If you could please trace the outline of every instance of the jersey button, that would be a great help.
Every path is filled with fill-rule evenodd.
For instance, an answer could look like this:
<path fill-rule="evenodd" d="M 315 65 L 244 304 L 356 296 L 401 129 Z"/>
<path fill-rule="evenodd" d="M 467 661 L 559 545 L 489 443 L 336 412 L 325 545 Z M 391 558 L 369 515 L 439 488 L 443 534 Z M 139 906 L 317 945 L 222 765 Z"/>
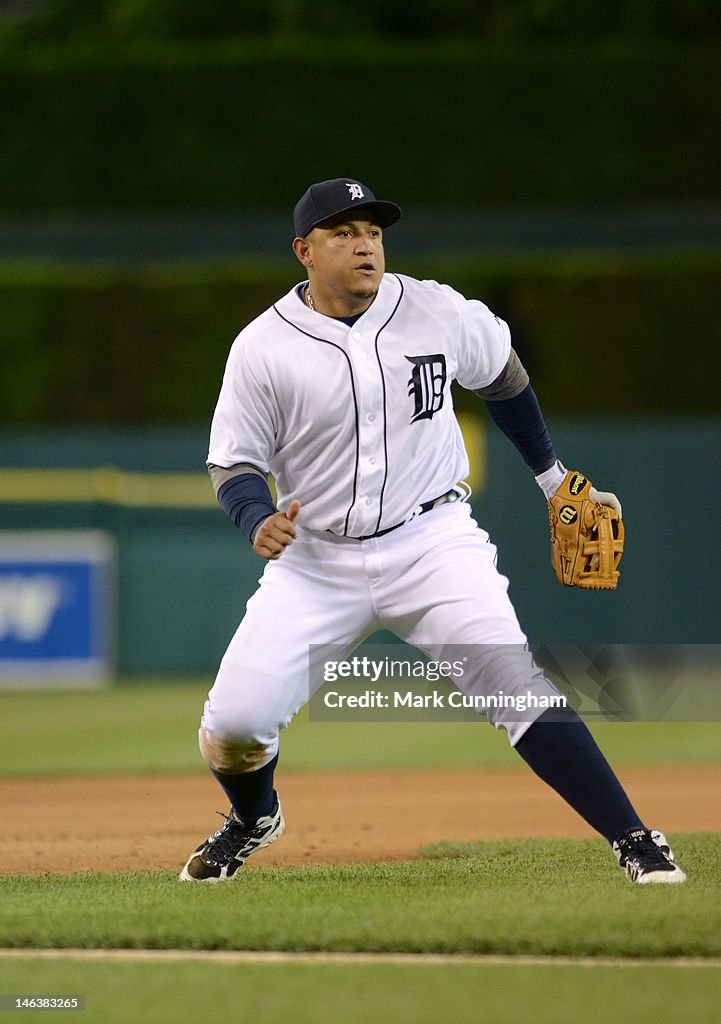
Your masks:
<path fill-rule="evenodd" d="M 361 352 L 360 354 L 360 358 L 361 360 L 365 360 L 367 359 L 367 355 L 365 352 Z"/>
<path fill-rule="evenodd" d="M 369 460 L 369 462 L 371 465 L 375 465 L 377 460 L 376 459 L 375 457 L 371 457 Z"/>
<path fill-rule="evenodd" d="M 376 418 L 374 414 L 370 414 L 368 417 L 368 421 L 370 422 L 374 422 Z"/>
<path fill-rule="evenodd" d="M 370 506 L 372 503 L 371 499 L 367 498 L 366 500 L 365 498 L 365 504 L 366 506 Z"/>

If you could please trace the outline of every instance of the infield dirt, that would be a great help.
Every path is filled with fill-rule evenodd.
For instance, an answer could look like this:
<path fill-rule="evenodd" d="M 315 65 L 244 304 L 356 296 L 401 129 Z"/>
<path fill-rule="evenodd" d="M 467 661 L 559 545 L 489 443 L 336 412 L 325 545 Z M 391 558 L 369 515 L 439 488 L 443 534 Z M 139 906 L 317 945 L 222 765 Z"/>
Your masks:
<path fill-rule="evenodd" d="M 277 780 L 288 827 L 281 841 L 248 862 L 248 866 L 330 864 L 406 860 L 418 855 L 420 846 L 442 840 L 463 841 L 532 838 L 590 838 L 596 834 L 529 771 L 485 770 L 480 771 L 393 773 L 278 773 Z M 0 780 L 4 825 L 0 842 L 0 874 L 65 874 L 78 871 L 119 872 L 180 869 L 191 850 L 222 823 L 215 810 L 228 811 L 221 792 L 209 775 L 63 778 Z M 626 767 L 619 775 L 646 824 L 668 832 L 721 831 L 721 766 Z"/>

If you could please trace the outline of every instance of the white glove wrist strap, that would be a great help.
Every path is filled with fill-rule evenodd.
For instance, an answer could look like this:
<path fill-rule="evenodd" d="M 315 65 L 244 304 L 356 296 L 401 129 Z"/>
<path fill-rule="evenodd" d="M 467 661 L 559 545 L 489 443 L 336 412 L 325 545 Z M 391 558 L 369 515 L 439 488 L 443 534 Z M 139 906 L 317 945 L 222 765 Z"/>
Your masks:
<path fill-rule="evenodd" d="M 535 477 L 536 482 L 543 492 L 547 500 L 551 498 L 566 477 L 567 470 L 558 459 L 555 464 L 543 472 Z"/>

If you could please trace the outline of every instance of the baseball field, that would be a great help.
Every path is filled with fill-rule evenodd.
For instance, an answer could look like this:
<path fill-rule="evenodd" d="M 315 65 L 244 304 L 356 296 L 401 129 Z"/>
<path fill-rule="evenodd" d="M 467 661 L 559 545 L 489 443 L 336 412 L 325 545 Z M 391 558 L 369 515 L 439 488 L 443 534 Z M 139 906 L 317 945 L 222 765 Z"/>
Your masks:
<path fill-rule="evenodd" d="M 335 1021 L 460 1022 L 606 1022 L 619 1014 L 641 1024 L 653 1021 L 718 1022 L 721 1012 L 721 723 L 597 724 L 591 728 L 650 826 L 664 828 L 690 881 L 682 887 L 640 887 L 626 883 L 606 845 L 521 763 L 500 734 L 480 723 L 319 723 L 301 715 L 284 736 L 277 779 L 288 828 L 278 844 L 252 858 L 234 883 L 220 886 L 180 885 L 175 878 L 192 847 L 217 827 L 224 800 L 196 753 L 195 730 L 209 679 L 141 682 L 95 691 L 0 692 L 0 800 L 4 827 L 0 836 L 0 1004 L 6 1009 L 9 996 L 83 996 L 87 1021 L 257 1021 L 277 1024 Z M 19 1009 L 13 1020 L 35 1019 L 38 1010 Z"/>

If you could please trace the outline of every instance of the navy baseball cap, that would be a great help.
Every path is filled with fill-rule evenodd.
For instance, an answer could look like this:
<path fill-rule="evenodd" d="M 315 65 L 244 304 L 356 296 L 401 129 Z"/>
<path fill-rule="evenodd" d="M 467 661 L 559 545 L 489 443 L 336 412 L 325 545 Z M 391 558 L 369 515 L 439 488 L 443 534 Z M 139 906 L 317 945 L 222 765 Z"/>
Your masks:
<path fill-rule="evenodd" d="M 294 228 L 296 237 L 305 237 L 317 225 L 323 221 L 338 214 L 360 208 L 372 211 L 379 226 L 384 229 L 396 222 L 401 216 L 402 211 L 397 205 L 389 201 L 377 200 L 374 194 L 366 185 L 351 178 L 335 178 L 311 185 L 296 205 L 294 211 Z"/>

